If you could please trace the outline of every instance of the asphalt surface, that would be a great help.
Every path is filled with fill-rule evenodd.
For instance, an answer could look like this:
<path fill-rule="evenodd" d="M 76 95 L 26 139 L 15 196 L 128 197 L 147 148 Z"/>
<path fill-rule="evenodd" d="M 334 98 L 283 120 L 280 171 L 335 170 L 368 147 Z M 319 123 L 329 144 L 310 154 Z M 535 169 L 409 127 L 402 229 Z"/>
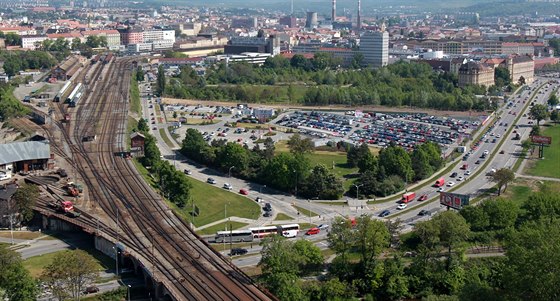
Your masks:
<path fill-rule="evenodd" d="M 357 216 L 361 214 L 371 214 L 377 218 L 381 211 L 388 210 L 392 213 L 384 219 L 393 219 L 396 213 L 402 213 L 397 217 L 404 221 L 404 231 L 410 230 L 418 220 L 428 220 L 433 214 L 447 208 L 432 199 L 439 197 L 439 193 L 432 183 L 427 183 L 420 188 L 415 188 L 416 199 L 408 204 L 407 208 L 401 211 L 397 209 L 398 202 L 392 201 L 374 205 L 369 205 L 363 200 L 348 199 L 350 206 L 331 205 L 314 202 L 271 189 L 266 186 L 231 177 L 225 174 L 189 161 L 177 153 L 178 143 L 175 148 L 168 147 L 156 131 L 154 131 L 162 155 L 180 170 L 188 169 L 192 172 L 189 176 L 197 180 L 205 182 L 209 176 L 213 178 L 218 182 L 214 185 L 221 188 L 225 182 L 234 186 L 230 193 L 236 193 L 242 188 L 247 189 L 249 193 L 248 198 L 254 201 L 256 197 L 263 198 L 263 203 L 270 202 L 273 208 L 273 216 L 266 218 L 262 216 L 250 226 L 259 226 L 273 223 L 277 213 L 281 211 L 297 219 L 292 222 L 303 223 L 328 223 L 336 216 Z M 473 198 L 496 185 L 488 180 L 488 172 L 493 169 L 499 169 L 505 167 L 511 168 L 516 163 L 517 155 L 521 150 L 521 142 L 528 138 L 532 126 L 528 117 L 523 117 L 524 113 L 528 114 L 530 108 L 529 101 L 534 94 L 535 103 L 545 104 L 549 95 L 553 90 L 552 85 L 546 85 L 541 89 L 537 88 L 551 78 L 537 78 L 535 82 L 520 91 L 508 100 L 514 102 L 509 109 L 503 104 L 492 119 L 487 122 L 497 121 L 495 126 L 488 132 L 486 137 L 467 159 L 458 163 L 448 175 L 444 176 L 446 183 L 450 181 L 456 182 L 453 187 L 443 186 L 445 192 L 454 189 L 453 193 L 466 194 Z M 243 266 L 254 264 L 259 260 L 247 258 L 256 257 L 246 255 L 233 260 L 237 264 Z M 298 212 L 292 205 L 296 205 L 316 213 L 320 216 L 310 218 Z M 150 108 L 147 99 L 143 97 L 144 116 L 151 117 L 152 113 L 156 115 L 154 107 Z M 457 177 L 462 176 L 465 180 L 459 181 L 449 175 L 454 172 L 458 172 Z M 428 201 L 421 202 L 416 200 L 420 195 L 428 195 Z M 521 135 L 521 139 L 513 141 L 514 129 Z M 427 210 L 431 215 L 418 216 L 419 210 Z M 470 175 L 465 174 L 465 170 L 459 168 L 467 163 Z M 158 128 L 167 128 L 167 123 L 154 125 Z M 489 151 L 485 159 L 480 158 L 484 151 Z M 249 253 L 256 253 L 259 249 L 254 246 Z M 518 122 L 514 122 L 518 116 L 521 116 Z M 503 144 L 498 149 L 498 145 L 504 140 Z M 500 150 L 504 150 L 504 154 L 499 154 Z M 475 136 L 479 135 L 478 131 Z"/>

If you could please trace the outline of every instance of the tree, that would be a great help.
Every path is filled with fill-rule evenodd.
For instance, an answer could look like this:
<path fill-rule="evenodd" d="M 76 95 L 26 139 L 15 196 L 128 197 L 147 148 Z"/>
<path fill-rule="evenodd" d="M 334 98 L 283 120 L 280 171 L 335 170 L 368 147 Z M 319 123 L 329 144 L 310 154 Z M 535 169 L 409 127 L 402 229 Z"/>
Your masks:
<path fill-rule="evenodd" d="M 462 209 L 459 212 L 467 222 L 473 231 L 482 231 L 488 228 L 490 224 L 489 218 L 482 206 L 467 206 Z"/>
<path fill-rule="evenodd" d="M 297 240 L 293 245 L 295 255 L 299 256 L 301 261 L 300 265 L 301 273 L 299 274 L 305 274 L 310 272 L 319 271 L 323 268 L 324 258 L 321 252 L 321 249 L 312 242 L 308 240 Z"/>
<path fill-rule="evenodd" d="M 156 91 L 158 96 L 163 96 L 165 91 L 166 81 L 165 72 L 162 64 L 158 68 L 157 78 L 156 85 Z"/>
<path fill-rule="evenodd" d="M 140 82 L 144 81 L 144 76 L 145 76 L 144 72 L 142 68 L 142 66 L 138 66 L 137 70 L 136 71 L 136 81 Z"/>
<path fill-rule="evenodd" d="M 522 206 L 523 211 L 525 211 L 525 219 L 532 221 L 549 221 L 551 222 L 559 217 L 560 217 L 560 196 L 554 193 L 540 192 L 531 194 L 525 203 Z"/>
<path fill-rule="evenodd" d="M 386 173 L 389 175 L 398 175 L 407 182 L 411 182 L 414 176 L 414 172 L 412 168 L 412 164 L 411 159 L 409 155 L 402 147 L 396 146 L 390 146 L 380 151 L 379 157 L 379 166 L 384 168 Z"/>
<path fill-rule="evenodd" d="M 551 93 L 551 94 L 547 102 L 549 106 L 554 107 L 558 105 L 560 101 L 559 100 L 556 94 L 557 93 Z"/>
<path fill-rule="evenodd" d="M 21 36 L 20 36 L 16 33 L 7 33 L 5 36 L 5 44 L 11 46 L 20 46 L 22 45 L 22 41 Z"/>
<path fill-rule="evenodd" d="M 519 211 L 517 206 L 512 202 L 501 198 L 497 198 L 497 199 L 484 202 L 482 206 L 485 214 L 488 218 L 489 223 L 488 228 L 491 230 L 499 230 L 509 228 L 514 226 L 518 216 Z"/>
<path fill-rule="evenodd" d="M 81 250 L 75 250 L 71 251 L 67 251 L 56 254 L 51 263 L 44 268 L 42 275 L 43 280 L 53 287 L 53 293 L 60 298 L 65 298 L 68 296 L 75 300 L 80 300 L 83 291 L 87 285 L 93 283 L 98 276 L 97 265 L 95 259 L 85 251 Z"/>
<path fill-rule="evenodd" d="M 249 163 L 249 156 L 248 151 L 241 145 L 233 142 L 229 142 L 223 147 L 219 148 L 216 154 L 216 161 L 222 170 L 227 171 L 232 167 L 232 172 L 243 175 L 246 175 Z"/>
<path fill-rule="evenodd" d="M 530 132 L 530 136 L 539 136 L 540 134 L 540 127 L 538 125 L 534 125 L 534 127 L 533 125 Z"/>
<path fill-rule="evenodd" d="M 139 132 L 141 132 L 145 134 L 149 132 L 149 127 L 148 123 L 145 118 L 141 118 L 139 119 L 137 127 Z"/>
<path fill-rule="evenodd" d="M 404 263 L 401 257 L 397 256 L 392 257 L 394 258 L 384 260 L 383 279 L 382 283 L 383 283 L 382 287 L 379 291 L 383 298 L 381 299 L 392 300 L 400 300 L 405 297 L 409 296 L 408 282 L 408 278 L 404 270 Z"/>
<path fill-rule="evenodd" d="M 323 165 L 319 164 L 313 168 L 312 172 L 305 180 L 302 186 L 302 194 L 308 198 L 315 198 L 331 200 L 335 200 L 340 198 L 344 191 L 343 181 Z"/>
<path fill-rule="evenodd" d="M 556 122 L 560 121 L 560 111 L 558 110 L 554 110 L 550 113 L 550 117 L 551 121 Z"/>
<path fill-rule="evenodd" d="M 542 104 L 536 104 L 530 108 L 529 114 L 531 118 L 536 120 L 537 122 L 537 126 L 538 126 L 541 120 L 545 120 L 548 116 L 548 114 L 546 106 Z"/>
<path fill-rule="evenodd" d="M 303 154 L 310 153 L 313 151 L 314 147 L 312 140 L 309 138 L 304 138 L 302 139 L 301 135 L 299 133 L 295 133 L 295 134 L 291 136 L 287 143 L 290 150 L 293 154 Z"/>
<path fill-rule="evenodd" d="M 510 169 L 506 168 L 503 168 L 499 169 L 490 175 L 490 179 L 491 181 L 496 183 L 498 187 L 498 195 L 500 195 L 502 191 L 501 190 L 503 186 L 504 188 L 504 193 L 507 188 L 508 184 L 515 179 L 515 175 L 514 172 Z"/>
<path fill-rule="evenodd" d="M 364 61 L 365 59 L 362 53 L 360 52 L 356 52 L 358 53 L 355 53 L 352 59 L 351 66 L 352 68 L 357 69 L 358 69 L 365 65 Z"/>
<path fill-rule="evenodd" d="M 352 145 L 348 150 L 347 153 L 347 164 L 351 167 L 357 167 L 360 161 L 365 157 L 372 154 L 369 148 L 369 146 L 365 143 L 363 143 L 357 147 Z"/>
<path fill-rule="evenodd" d="M 0 296 L 12 301 L 31 301 L 36 299 L 38 291 L 36 283 L 27 270 L 24 268 L 19 254 L 14 251 L 9 249 L 6 245 L 0 245 Z"/>
<path fill-rule="evenodd" d="M 20 214 L 21 220 L 25 223 L 29 221 L 33 218 L 33 209 L 37 200 L 39 196 L 39 188 L 35 185 L 24 183 L 17 190 L 13 196 L 15 203 Z"/>
<path fill-rule="evenodd" d="M 383 249 L 389 246 L 389 232 L 384 222 L 380 220 L 373 219 L 370 215 L 357 217 L 357 231 L 355 232 L 356 238 L 355 240 L 361 256 L 361 262 L 363 266 L 367 267 L 372 265 Z"/>
<path fill-rule="evenodd" d="M 144 166 L 155 166 L 160 160 L 161 153 L 156 143 L 156 141 L 155 137 L 150 134 L 145 134 L 144 153 L 144 157 L 142 158 L 142 162 Z"/>
<path fill-rule="evenodd" d="M 327 240 L 329 244 L 329 248 L 333 250 L 338 256 L 336 258 L 340 260 L 341 264 L 340 266 L 346 270 L 342 271 L 339 271 L 339 274 L 345 275 L 349 273 L 348 260 L 347 255 L 350 251 L 353 246 L 355 241 L 355 237 L 352 231 L 352 227 L 350 222 L 347 218 L 336 216 L 333 222 L 332 221 L 331 229 L 327 236 Z"/>
<path fill-rule="evenodd" d="M 509 71 L 507 68 L 503 67 L 497 67 L 495 70 L 495 82 L 497 87 L 502 87 L 506 86 L 510 84 L 510 76 Z"/>
<path fill-rule="evenodd" d="M 560 297 L 559 292 L 556 288 L 560 283 L 560 273 L 556 272 L 560 269 L 560 225 L 558 218 L 550 221 L 532 222 L 526 224 L 506 238 L 506 262 L 504 268 L 503 277 L 504 291 L 510 295 L 511 300 L 556 300 Z"/>

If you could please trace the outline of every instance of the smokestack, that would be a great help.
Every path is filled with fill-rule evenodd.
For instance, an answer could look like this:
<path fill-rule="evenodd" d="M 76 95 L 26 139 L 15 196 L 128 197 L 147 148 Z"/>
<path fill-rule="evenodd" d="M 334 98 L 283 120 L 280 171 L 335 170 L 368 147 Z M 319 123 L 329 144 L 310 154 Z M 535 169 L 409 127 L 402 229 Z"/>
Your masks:
<path fill-rule="evenodd" d="M 294 13 L 293 6 L 293 0 L 291 0 L 291 15 L 292 17 Z"/>
<path fill-rule="evenodd" d="M 360 31 L 361 27 L 361 0 L 358 0 L 358 4 L 357 17 L 357 30 Z"/>
<path fill-rule="evenodd" d="M 336 0 L 332 0 L 332 14 L 331 16 L 332 22 L 335 22 L 336 16 Z"/>

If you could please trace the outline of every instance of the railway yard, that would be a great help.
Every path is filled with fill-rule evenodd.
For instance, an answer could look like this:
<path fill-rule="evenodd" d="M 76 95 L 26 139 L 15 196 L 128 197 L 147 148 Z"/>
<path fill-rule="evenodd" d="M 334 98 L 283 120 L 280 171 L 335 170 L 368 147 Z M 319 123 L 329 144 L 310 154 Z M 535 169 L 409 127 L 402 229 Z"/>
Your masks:
<path fill-rule="evenodd" d="M 53 217 L 77 226 L 89 234 L 109 242 L 117 257 L 121 254 L 123 263 L 140 267 L 146 279 L 146 289 L 157 297 L 177 300 L 276 300 L 274 296 L 259 286 L 239 268 L 258 264 L 259 247 L 238 254 L 239 248 L 218 252 L 209 242 L 225 243 L 228 231 L 202 238 L 166 204 L 164 199 L 146 182 L 129 156 L 129 106 L 130 76 L 137 63 L 134 58 L 110 58 L 94 60 L 56 95 L 58 102 L 52 102 L 49 111 L 51 122 L 40 126 L 21 118 L 18 123 L 32 131 L 43 134 L 48 140 L 57 165 L 67 171 L 44 176 L 28 176 L 25 180 L 43 188 L 36 210 L 44 216 Z M 160 100 L 152 97 L 150 80 L 141 84 L 143 116 L 148 121 L 164 159 L 173 163 L 177 169 L 184 170 L 193 181 L 206 182 L 210 175 L 219 188 L 224 183 L 225 193 L 240 193 L 249 202 L 264 204 L 265 214 L 254 220 L 242 219 L 239 242 L 258 240 L 263 230 L 289 237 L 303 237 L 304 229 L 317 226 L 324 231 L 336 215 L 351 216 L 368 213 L 382 219 L 395 212 L 405 221 L 405 229 L 445 208 L 435 201 L 439 193 L 425 183 L 417 183 L 408 187 L 424 199 L 401 208 L 391 199 L 376 201 L 346 198 L 345 206 L 301 199 L 258 184 L 248 182 L 190 162 L 176 152 L 181 141 L 166 142 L 163 137 L 168 131 L 183 137 L 186 127 L 173 128 L 177 113 L 187 117 L 185 123 L 201 132 L 208 143 L 216 139 L 223 139 L 252 147 L 268 135 L 276 142 L 289 139 L 292 132 L 299 132 L 320 144 L 322 140 L 337 139 L 353 143 L 366 143 L 376 148 L 382 148 L 393 142 L 409 150 L 419 143 L 434 141 L 442 146 L 445 156 L 449 156 L 461 142 L 483 131 L 497 138 L 478 141 L 471 148 L 472 157 L 458 158 L 449 164 L 471 166 L 454 189 L 473 196 L 482 192 L 481 187 L 490 185 L 485 178 L 483 170 L 513 165 L 513 152 L 494 158 L 502 144 L 496 141 L 503 133 L 505 142 L 513 150 L 520 147 L 515 138 L 506 140 L 508 125 L 531 123 L 524 115 L 526 100 L 536 98 L 535 102 L 545 102 L 545 93 L 553 91 L 543 81 L 533 83 L 534 89 L 523 89 L 506 111 L 499 111 L 500 125 L 486 126 L 482 116 L 453 118 L 414 113 L 364 113 L 360 111 L 334 112 L 283 109 L 273 113 L 274 117 L 262 124 L 242 113 L 247 106 L 159 105 Z M 318 232 L 308 239 L 320 245 L 326 238 L 326 231 Z M 493 153 L 487 164 L 476 160 L 477 152 Z M 231 222 L 224 214 L 224 220 L 216 220 L 195 230 Z M 528 131 L 522 127 L 520 136 L 528 136 Z M 228 253 L 245 257 L 225 258 Z M 216 119 L 207 124 L 208 116 Z M 419 207 L 424 214 L 415 214 Z M 70 180 L 84 185 L 69 184 Z M 39 114 L 46 113 L 33 108 Z"/>
<path fill-rule="evenodd" d="M 120 154 L 126 150 L 129 81 L 133 58 L 111 60 L 103 64 L 93 64 L 82 72 L 75 82 L 83 82 L 85 93 L 73 109 L 61 102 L 56 103 L 52 126 L 46 126 L 47 135 L 51 143 L 51 151 L 61 160 L 71 167 L 75 176 L 85 187 L 84 198 L 77 202 L 84 210 L 72 222 L 115 243 L 121 253 L 134 257 L 154 281 L 147 285 L 149 290 L 155 290 L 155 284 L 161 284 L 173 300 L 266 300 L 275 298 L 258 287 L 253 281 L 219 253 L 213 250 L 167 207 L 159 195 L 144 182 L 129 159 Z M 68 219 L 66 215 L 49 212 L 48 200 L 43 199 L 39 206 L 46 214 L 59 216 L 63 219 Z M 95 136 L 93 142 L 82 138 Z"/>

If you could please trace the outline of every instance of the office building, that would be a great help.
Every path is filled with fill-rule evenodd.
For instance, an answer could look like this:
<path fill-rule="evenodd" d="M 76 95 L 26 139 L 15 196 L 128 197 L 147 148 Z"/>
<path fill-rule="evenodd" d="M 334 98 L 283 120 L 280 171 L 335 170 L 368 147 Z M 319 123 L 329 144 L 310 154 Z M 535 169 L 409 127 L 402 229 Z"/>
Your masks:
<path fill-rule="evenodd" d="M 494 68 L 485 64 L 472 61 L 465 64 L 460 67 L 459 72 L 458 83 L 460 87 L 464 87 L 468 85 L 481 85 L 489 87 L 495 84 L 494 79 Z"/>
<path fill-rule="evenodd" d="M 361 36 L 360 41 L 360 51 L 364 57 L 364 61 L 368 66 L 376 68 L 380 68 L 387 65 L 389 60 L 388 50 L 389 46 L 389 36 L 388 32 L 384 31 L 368 31 Z"/>

